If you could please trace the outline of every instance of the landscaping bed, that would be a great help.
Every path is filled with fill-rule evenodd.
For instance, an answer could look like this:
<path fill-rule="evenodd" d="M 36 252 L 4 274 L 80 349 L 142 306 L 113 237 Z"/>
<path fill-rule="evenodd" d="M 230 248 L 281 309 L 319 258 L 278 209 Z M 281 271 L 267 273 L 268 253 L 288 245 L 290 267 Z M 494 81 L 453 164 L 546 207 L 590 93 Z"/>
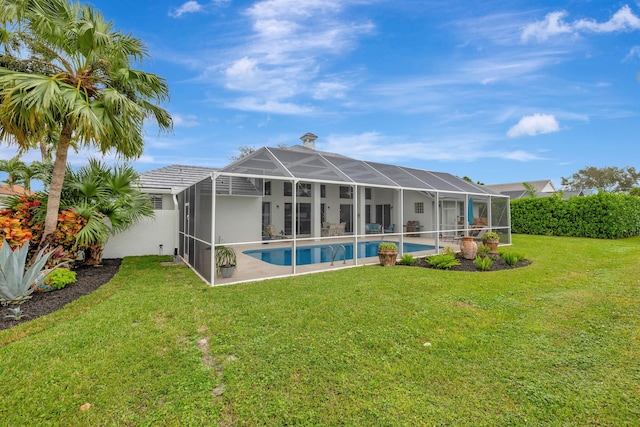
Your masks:
<path fill-rule="evenodd" d="M 497 256 L 493 258 L 493 264 L 487 271 L 497 271 L 518 268 L 527 266 L 532 263 L 528 260 L 522 260 L 513 265 L 508 265 L 502 257 Z M 447 270 L 451 271 L 483 272 L 475 264 L 474 260 L 465 259 L 464 257 L 457 253 L 456 258 L 461 264 Z M 413 267 L 434 268 L 434 267 L 425 261 L 425 258 L 420 258 L 413 264 L 409 266 Z M 401 265 L 399 262 L 397 265 Z"/>
<path fill-rule="evenodd" d="M 76 282 L 62 289 L 49 292 L 34 292 L 31 298 L 20 305 L 23 315 L 19 321 L 5 316 L 9 313 L 9 307 L 1 307 L 0 330 L 7 329 L 22 323 L 53 312 L 61 308 L 67 304 L 82 296 L 90 293 L 109 281 L 117 272 L 118 272 L 122 259 L 104 259 L 101 266 L 97 267 L 82 265 L 73 268 L 77 275 Z"/>

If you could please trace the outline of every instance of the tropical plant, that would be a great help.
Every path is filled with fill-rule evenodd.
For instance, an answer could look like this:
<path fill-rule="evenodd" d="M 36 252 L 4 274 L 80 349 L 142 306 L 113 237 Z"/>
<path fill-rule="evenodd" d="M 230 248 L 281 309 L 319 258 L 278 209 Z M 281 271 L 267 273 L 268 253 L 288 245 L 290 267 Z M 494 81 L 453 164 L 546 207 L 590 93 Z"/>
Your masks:
<path fill-rule="evenodd" d="M 2 304 L 15 303 L 19 303 L 31 297 L 33 290 L 32 285 L 41 272 L 49 257 L 51 252 L 45 254 L 44 249 L 40 251 L 32 261 L 30 266 L 26 269 L 26 264 L 29 247 L 28 241 L 18 249 L 12 250 L 8 242 L 4 241 L 0 250 L 0 301 Z"/>
<path fill-rule="evenodd" d="M 11 211 L 0 211 L 0 237 L 6 241 L 8 245 L 14 248 L 21 246 L 32 238 L 32 234 L 30 228 L 24 226 L 19 218 L 15 218 Z"/>
<path fill-rule="evenodd" d="M 489 246 L 482 244 L 483 245 L 478 245 L 476 253 L 476 256 L 485 257 L 489 255 L 490 250 Z"/>
<path fill-rule="evenodd" d="M 20 160 L 19 155 L 7 160 L 3 159 L 0 159 L 0 172 L 7 172 L 7 178 L 4 182 L 8 185 L 11 191 L 15 190 L 14 189 L 14 185 L 20 184 L 22 175 L 27 168 L 26 164 Z"/>
<path fill-rule="evenodd" d="M 397 251 L 398 248 L 396 244 L 392 242 L 382 242 L 379 244 L 378 251 Z"/>
<path fill-rule="evenodd" d="M 413 255 L 409 253 L 404 253 L 401 258 L 400 263 L 404 265 L 410 265 L 414 264 L 416 260 Z"/>
<path fill-rule="evenodd" d="M 4 317 L 9 318 L 10 318 L 17 321 L 21 320 L 22 318 L 27 316 L 22 310 L 20 306 L 17 307 L 9 308 L 9 314 Z"/>
<path fill-rule="evenodd" d="M 487 232 L 482 236 L 482 240 L 483 242 L 499 240 L 500 237 L 499 236 L 496 232 Z"/>
<path fill-rule="evenodd" d="M 452 254 L 435 254 L 437 255 L 432 255 L 426 258 L 426 260 L 433 268 L 440 269 L 449 269 L 455 266 L 460 265 L 460 261 Z"/>
<path fill-rule="evenodd" d="M 74 171 L 70 168 L 67 169 L 67 174 L 61 195 L 61 211 L 58 218 L 58 225 L 52 243 L 56 247 L 61 247 L 67 252 L 74 252 L 79 249 L 85 250 L 85 262 L 90 265 L 97 265 L 101 263 L 103 246 L 110 236 L 126 229 L 141 219 L 154 216 L 154 211 L 148 195 L 144 194 L 134 184 L 138 178 L 137 172 L 129 165 L 121 165 L 110 167 L 95 159 L 90 159 L 89 164 Z M 31 209 L 33 218 L 30 224 L 32 228 L 35 242 L 39 242 L 42 235 L 42 229 L 47 210 L 47 195 L 43 192 L 34 194 L 34 198 L 39 203 Z M 9 206 L 14 207 L 19 205 L 21 199 L 12 198 L 9 202 Z"/>
<path fill-rule="evenodd" d="M 532 184 L 528 182 L 523 182 L 522 184 L 524 188 L 528 198 L 536 198 L 537 196 L 537 191 L 536 187 Z"/>
<path fill-rule="evenodd" d="M 516 264 L 520 261 L 525 259 L 525 258 L 524 254 L 517 252 L 512 252 L 508 251 L 510 252 L 501 252 L 500 255 L 502 258 L 507 264 L 512 266 Z"/>
<path fill-rule="evenodd" d="M 49 140 L 55 152 L 43 237 L 40 247 L 52 241 L 57 222 L 69 147 L 94 146 L 103 154 L 112 151 L 124 158 L 138 158 L 143 152 L 142 130 L 146 118 L 153 117 L 162 130 L 170 130 L 173 124 L 169 113 L 155 104 L 168 99 L 168 87 L 165 80 L 156 75 L 132 68 L 148 56 L 147 50 L 139 39 L 113 29 L 100 13 L 90 6 L 61 0 L 1 0 L 0 19 L 3 25 L 0 43 L 4 49 L 0 65 L 0 138 L 16 144 L 22 152 Z"/>
<path fill-rule="evenodd" d="M 68 268 L 60 268 L 55 270 L 48 274 L 44 281 L 47 286 L 55 290 L 64 288 L 68 285 L 76 282 L 76 272 L 72 271 Z"/>
<path fill-rule="evenodd" d="M 222 273 L 222 269 L 226 267 L 236 267 L 236 255 L 235 251 L 232 247 L 226 246 L 215 246 L 215 262 L 216 274 L 221 277 Z"/>
<path fill-rule="evenodd" d="M 486 271 L 490 270 L 493 265 L 493 260 L 489 257 L 482 257 L 476 256 L 474 262 L 478 269 L 482 271 Z"/>

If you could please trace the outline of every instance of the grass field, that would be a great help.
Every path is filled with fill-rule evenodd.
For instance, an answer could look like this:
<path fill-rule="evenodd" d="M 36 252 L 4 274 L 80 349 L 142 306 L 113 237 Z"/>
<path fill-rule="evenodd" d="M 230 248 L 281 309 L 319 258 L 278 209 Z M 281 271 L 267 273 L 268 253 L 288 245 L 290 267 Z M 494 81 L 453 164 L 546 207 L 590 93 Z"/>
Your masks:
<path fill-rule="evenodd" d="M 247 425 L 399 426 L 446 425 L 493 426 L 497 425 L 636 426 L 640 423 L 640 237 L 614 241 L 515 235 L 513 250 L 524 253 L 533 264 L 525 268 L 498 272 L 453 272 L 416 268 L 371 266 L 211 289 L 185 267 L 160 266 L 160 257 L 126 258 L 117 277 L 94 293 L 80 299 L 60 311 L 0 333 L 0 425 L 15 426 L 59 425 L 68 426 Z"/>

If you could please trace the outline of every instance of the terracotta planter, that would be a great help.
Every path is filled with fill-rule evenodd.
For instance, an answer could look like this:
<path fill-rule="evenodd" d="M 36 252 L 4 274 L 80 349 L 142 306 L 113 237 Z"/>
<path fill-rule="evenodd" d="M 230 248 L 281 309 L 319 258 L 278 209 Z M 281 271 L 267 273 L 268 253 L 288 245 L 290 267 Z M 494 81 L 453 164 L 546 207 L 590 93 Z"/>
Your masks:
<path fill-rule="evenodd" d="M 380 262 L 380 265 L 385 266 L 394 266 L 396 263 L 397 256 L 398 252 L 396 251 L 379 251 L 378 254 Z"/>
<path fill-rule="evenodd" d="M 472 236 L 464 236 L 460 245 L 460 249 L 463 257 L 470 260 L 475 259 L 477 252 L 477 243 L 474 241 Z"/>
<path fill-rule="evenodd" d="M 489 247 L 489 252 L 492 253 L 497 253 L 497 249 L 499 244 L 499 240 L 486 240 L 488 241 L 483 241 L 483 244 L 488 247 Z"/>

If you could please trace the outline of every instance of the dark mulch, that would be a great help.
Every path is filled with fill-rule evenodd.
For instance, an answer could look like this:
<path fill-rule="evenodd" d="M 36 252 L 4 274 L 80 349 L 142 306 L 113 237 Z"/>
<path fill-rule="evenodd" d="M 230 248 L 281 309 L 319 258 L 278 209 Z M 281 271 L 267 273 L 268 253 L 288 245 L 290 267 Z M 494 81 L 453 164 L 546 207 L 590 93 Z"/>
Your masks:
<path fill-rule="evenodd" d="M 488 271 L 497 271 L 523 267 L 531 264 L 530 260 L 523 260 L 512 266 L 508 264 L 500 257 L 496 256 L 493 260 L 493 265 Z M 474 260 L 468 260 L 457 253 L 456 257 L 460 262 L 459 266 L 452 267 L 449 271 L 458 271 L 481 272 L 475 264 Z M 434 268 L 423 259 L 425 258 L 420 258 L 419 262 L 411 266 L 417 267 Z"/>
<path fill-rule="evenodd" d="M 21 306 L 22 312 L 27 315 L 17 321 L 13 319 L 5 317 L 9 312 L 8 307 L 0 307 L 0 330 L 10 328 L 19 324 L 53 312 L 63 307 L 67 304 L 82 296 L 90 293 L 109 281 L 117 272 L 118 272 L 122 259 L 103 259 L 103 266 L 95 267 L 83 265 L 72 268 L 76 273 L 77 281 L 74 283 L 62 289 L 49 292 L 34 292 L 31 299 L 24 302 Z"/>

